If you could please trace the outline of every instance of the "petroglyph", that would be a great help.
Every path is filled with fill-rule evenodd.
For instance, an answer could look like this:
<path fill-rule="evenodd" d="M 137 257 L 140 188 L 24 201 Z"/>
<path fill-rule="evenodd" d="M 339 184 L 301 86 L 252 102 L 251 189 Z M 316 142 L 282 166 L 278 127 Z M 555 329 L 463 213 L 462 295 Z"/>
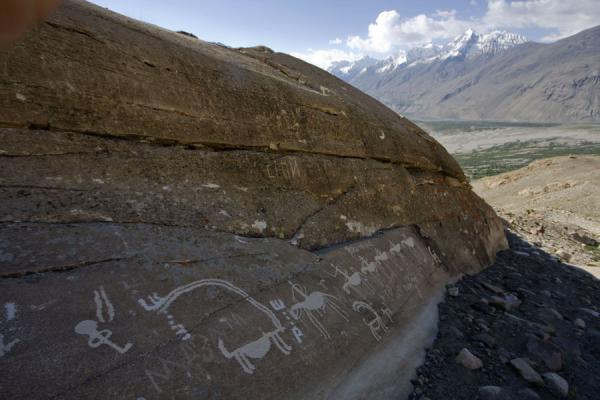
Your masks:
<path fill-rule="evenodd" d="M 191 341 L 178 345 L 172 358 L 156 357 L 157 367 L 150 368 L 146 368 L 144 372 L 151 384 L 153 389 L 158 393 L 165 393 L 162 384 L 171 380 L 178 370 L 193 382 L 200 384 L 204 383 L 205 372 L 199 360 L 200 358 L 204 362 L 212 361 L 212 357 L 206 358 L 203 353 L 199 352 L 194 343 Z M 202 337 L 206 343 L 209 339 L 197 334 L 195 338 Z"/>
<path fill-rule="evenodd" d="M 113 333 L 108 329 L 98 330 L 98 322 L 91 320 L 85 320 L 78 323 L 75 328 L 75 332 L 81 335 L 88 336 L 88 345 L 92 348 L 97 348 L 105 344 L 121 354 L 126 353 L 132 346 L 131 342 L 122 347 L 109 340 Z"/>
<path fill-rule="evenodd" d="M 284 159 L 278 160 L 266 166 L 266 170 L 267 176 L 271 179 L 282 177 L 289 180 L 301 177 L 301 172 L 296 159 L 292 158 L 290 159 Z"/>
<path fill-rule="evenodd" d="M 295 326 L 293 326 L 292 331 L 292 335 L 293 333 L 294 337 L 299 344 L 301 344 L 303 340 L 302 339 L 302 338 L 304 335 L 302 331 L 299 327 Z"/>
<path fill-rule="evenodd" d="M 368 290 L 373 290 L 372 286 L 368 282 L 366 278 L 362 277 L 360 272 L 356 271 L 349 273 L 347 272 L 337 265 L 331 264 L 334 269 L 334 273 L 328 273 L 334 278 L 338 276 L 338 274 L 344 277 L 345 281 L 342 288 L 347 295 L 351 294 L 352 289 L 357 295 L 363 296 L 359 289 L 363 284 Z"/>
<path fill-rule="evenodd" d="M 102 322 L 113 321 L 115 314 L 114 307 L 108 298 L 107 294 L 101 285 L 99 289 L 94 291 L 94 299 L 96 306 L 96 314 L 98 321 Z M 106 308 L 107 318 L 105 319 L 103 314 L 104 308 Z"/>
<path fill-rule="evenodd" d="M 6 321 L 10 321 L 14 319 L 16 316 L 17 310 L 17 306 L 15 303 L 9 302 L 7 304 L 6 302 L 4 306 L 5 310 L 5 317 Z"/>
<path fill-rule="evenodd" d="M 274 299 L 276 300 L 271 300 L 270 303 L 271 307 L 275 310 L 278 311 L 282 310 L 286 308 L 285 303 L 280 299 Z"/>
<path fill-rule="evenodd" d="M 354 311 L 359 312 L 365 310 L 371 314 L 372 319 L 368 320 L 363 318 L 363 322 L 369 327 L 371 332 L 373 336 L 377 341 L 381 341 L 381 332 L 387 332 L 388 329 L 381 317 L 375 310 L 372 306 L 367 303 L 362 301 L 355 301 L 353 304 Z"/>
<path fill-rule="evenodd" d="M 227 281 L 218 279 L 203 279 L 179 287 L 173 290 L 164 297 L 159 296 L 155 293 L 149 297 L 149 303 L 142 299 L 138 299 L 139 304 L 147 311 L 153 311 L 159 313 L 166 313 L 173 302 L 183 295 L 202 287 L 213 286 L 220 287 L 230 291 L 240 296 L 268 317 L 274 326 L 273 330 L 263 334 L 260 338 L 241 346 L 235 350 L 230 352 L 226 348 L 221 338 L 218 339 L 218 346 L 224 356 L 229 359 L 234 358 L 240 365 L 245 373 L 252 374 L 256 368 L 249 359 L 261 359 L 267 355 L 273 343 L 283 354 L 288 355 L 292 349 L 283 339 L 281 335 L 285 330 L 280 321 L 270 309 L 250 296 L 243 290 Z"/>
<path fill-rule="evenodd" d="M 171 329 L 175 331 L 176 336 L 178 336 L 181 340 L 185 341 L 191 339 L 191 335 L 187 330 L 184 325 L 175 322 L 173 315 L 169 314 L 167 314 L 167 319 Z"/>
<path fill-rule="evenodd" d="M 242 346 L 231 352 L 226 349 L 221 338 L 218 339 L 218 346 L 224 356 L 229 359 L 234 358 L 237 360 L 245 373 L 252 374 L 256 368 L 249 359 L 261 359 L 265 357 L 270 350 L 272 342 L 284 355 L 289 355 L 292 348 L 284 342 L 280 335 L 285 329 L 282 327 L 264 334 L 258 339 Z"/>
<path fill-rule="evenodd" d="M 0 334 L 0 358 L 3 357 L 11 351 L 14 346 L 15 345 L 21 341 L 19 339 L 15 339 L 7 343 L 5 343 L 5 338 L 3 334 Z"/>
<path fill-rule="evenodd" d="M 348 321 L 348 314 L 336 303 L 337 297 L 318 291 L 314 291 L 307 295 L 306 289 L 304 289 L 299 285 L 289 282 L 292 287 L 292 296 L 294 301 L 298 301 L 296 296 L 304 298 L 290 307 L 290 313 L 294 319 L 298 320 L 304 317 L 306 317 L 322 336 L 327 339 L 331 337 L 324 325 L 321 323 L 320 318 L 325 314 L 328 309 L 332 310 L 346 321 Z"/>
<path fill-rule="evenodd" d="M 98 290 L 94 290 L 94 301 L 96 308 L 96 316 L 99 321 L 89 320 L 85 320 L 81 321 L 75 326 L 74 331 L 81 335 L 88 336 L 88 345 L 93 348 L 97 348 L 105 344 L 121 354 L 125 353 L 132 347 L 132 343 L 128 343 L 124 346 L 119 346 L 110 340 L 113 333 L 110 329 L 98 330 L 98 321 L 105 323 L 113 321 L 115 314 L 115 310 L 113 305 L 109 299 L 103 287 L 101 285 Z"/>

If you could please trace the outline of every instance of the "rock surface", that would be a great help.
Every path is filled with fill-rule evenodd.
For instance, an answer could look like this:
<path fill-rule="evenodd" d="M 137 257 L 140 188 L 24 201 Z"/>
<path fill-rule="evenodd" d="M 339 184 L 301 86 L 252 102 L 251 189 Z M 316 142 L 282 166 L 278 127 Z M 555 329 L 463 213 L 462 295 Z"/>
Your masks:
<path fill-rule="evenodd" d="M 438 143 L 412 123 L 334 77 L 292 57 L 263 48 L 231 49 L 134 21 L 80 1 L 67 1 L 50 19 L 0 55 L 0 305 L 3 309 L 0 331 L 0 385 L 3 397 L 14 399 L 87 398 L 160 399 L 164 398 L 289 399 L 386 399 L 406 395 L 413 372 L 435 332 L 436 306 L 447 284 L 464 272 L 476 272 L 493 262 L 496 252 L 507 245 L 502 226 L 492 209 L 473 193 L 458 165 Z"/>

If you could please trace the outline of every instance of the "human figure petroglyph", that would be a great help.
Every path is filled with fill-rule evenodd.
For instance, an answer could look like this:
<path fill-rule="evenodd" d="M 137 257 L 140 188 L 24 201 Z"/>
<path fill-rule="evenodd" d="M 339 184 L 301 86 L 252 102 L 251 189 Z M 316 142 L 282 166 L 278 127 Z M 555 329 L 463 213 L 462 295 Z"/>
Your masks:
<path fill-rule="evenodd" d="M 220 287 L 230 291 L 240 296 L 268 317 L 274 326 L 273 330 L 263 334 L 260 338 L 239 347 L 235 350 L 231 352 L 227 350 L 221 338 L 218 339 L 218 346 L 224 356 L 229 359 L 234 358 L 238 361 L 244 372 L 251 374 L 255 371 L 255 367 L 249 359 L 262 359 L 269 351 L 272 343 L 285 355 L 290 354 L 292 347 L 287 344 L 280 335 L 286 330 L 279 320 L 269 308 L 253 298 L 243 290 L 227 281 L 219 279 L 203 279 L 179 287 L 173 290 L 163 297 L 155 293 L 148 297 L 148 302 L 143 299 L 138 299 L 138 303 L 147 311 L 153 311 L 159 314 L 166 313 L 173 302 L 183 295 L 202 287 L 213 286 Z"/>
<path fill-rule="evenodd" d="M 248 343 L 231 352 L 226 349 L 222 339 L 218 338 L 218 346 L 224 356 L 229 359 L 234 358 L 238 361 L 244 372 L 249 374 L 253 374 L 256 368 L 249 359 L 261 359 L 265 357 L 270 350 L 272 342 L 284 355 L 289 355 L 292 348 L 284 342 L 280 335 L 284 330 L 284 328 L 280 328 L 262 335 L 259 339 Z"/>
<path fill-rule="evenodd" d="M 75 332 L 81 335 L 88 336 L 88 345 L 93 348 L 97 348 L 102 345 L 106 345 L 112 348 L 121 354 L 126 353 L 132 346 L 131 342 L 122 347 L 117 345 L 109 339 L 113 333 L 110 329 L 98 330 L 98 321 L 103 322 L 112 322 L 115 316 L 115 310 L 113 305 L 109 299 L 104 288 L 101 285 L 98 290 L 94 290 L 94 302 L 96 306 L 96 316 L 99 321 L 89 320 L 84 320 L 79 322 L 75 327 Z"/>
<path fill-rule="evenodd" d="M 337 297 L 318 291 L 314 291 L 307 295 L 307 291 L 297 284 L 289 282 L 292 287 L 292 296 L 295 302 L 298 296 L 304 299 L 290 306 L 290 313 L 293 318 L 297 320 L 305 316 L 321 334 L 326 340 L 330 338 L 328 331 L 320 321 L 319 318 L 326 313 L 327 309 L 331 309 L 346 321 L 348 321 L 348 314 L 336 303 Z"/>
<path fill-rule="evenodd" d="M 363 322 L 369 327 L 373 337 L 378 341 L 382 340 L 381 339 L 380 331 L 387 332 L 388 329 L 380 315 L 376 312 L 374 308 L 366 302 L 359 301 L 355 301 L 353 304 L 354 311 L 359 312 L 365 310 L 372 314 L 373 318 L 371 320 L 367 320 L 363 318 Z"/>
<path fill-rule="evenodd" d="M 117 345 L 109 339 L 113 333 L 110 329 L 98 330 L 98 322 L 91 320 L 85 320 L 78 323 L 75 328 L 75 332 L 81 335 L 88 336 L 88 345 L 93 348 L 97 348 L 102 345 L 106 345 L 112 348 L 121 354 L 126 353 L 133 345 L 129 343 L 122 347 Z"/>

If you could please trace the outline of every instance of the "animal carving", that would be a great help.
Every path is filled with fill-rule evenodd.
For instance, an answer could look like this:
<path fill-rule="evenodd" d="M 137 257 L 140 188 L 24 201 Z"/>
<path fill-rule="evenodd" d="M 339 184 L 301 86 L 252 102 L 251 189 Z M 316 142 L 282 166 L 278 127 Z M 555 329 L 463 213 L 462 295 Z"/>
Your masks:
<path fill-rule="evenodd" d="M 336 303 L 337 297 L 318 291 L 314 291 L 307 295 L 306 290 L 300 286 L 290 282 L 292 289 L 292 295 L 295 302 L 298 296 L 304 299 L 296 303 L 290 307 L 290 313 L 295 320 L 306 317 L 321 334 L 325 338 L 329 339 L 330 335 L 327 330 L 321 322 L 320 317 L 324 315 L 328 310 L 332 310 L 345 320 L 348 321 L 348 314 Z"/>
<path fill-rule="evenodd" d="M 148 301 L 141 299 L 138 300 L 139 304 L 147 311 L 154 311 L 158 313 L 166 313 L 173 302 L 183 295 L 205 286 L 215 286 L 223 288 L 237 294 L 268 317 L 274 326 L 274 330 L 264 334 L 258 339 L 241 346 L 235 350 L 231 352 L 227 350 L 222 339 L 218 338 L 218 346 L 224 356 L 229 359 L 234 358 L 240 365 L 245 373 L 252 374 L 256 368 L 249 359 L 261 359 L 267 355 L 270 350 L 272 342 L 283 354 L 288 355 L 292 349 L 282 338 L 280 335 L 285 329 L 279 320 L 271 310 L 267 307 L 253 298 L 243 290 L 227 281 L 218 279 L 203 279 L 179 287 L 173 290 L 165 296 L 160 296 L 155 293 L 148 297 Z"/>
<path fill-rule="evenodd" d="M 286 344 L 281 337 L 279 333 L 283 332 L 283 328 L 280 328 L 268 333 L 265 333 L 258 339 L 242 346 L 231 352 L 228 351 L 225 346 L 221 338 L 218 341 L 218 346 L 224 356 L 229 359 L 234 358 L 240 365 L 245 373 L 254 374 L 255 366 L 249 359 L 261 359 L 267 355 L 270 350 L 272 342 L 283 354 L 287 355 L 290 354 L 291 347 Z"/>

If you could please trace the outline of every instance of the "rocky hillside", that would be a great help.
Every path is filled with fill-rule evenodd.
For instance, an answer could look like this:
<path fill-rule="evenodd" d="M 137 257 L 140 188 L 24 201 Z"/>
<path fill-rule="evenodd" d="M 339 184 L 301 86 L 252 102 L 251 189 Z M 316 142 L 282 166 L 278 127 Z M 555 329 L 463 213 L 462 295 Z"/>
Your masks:
<path fill-rule="evenodd" d="M 513 47 L 507 44 L 519 44 L 523 40 L 503 41 L 506 46 L 473 46 L 469 38 L 457 38 L 456 51 L 444 52 L 440 49 L 430 49 L 425 53 L 427 62 L 406 62 L 387 69 L 374 65 L 351 75 L 337 74 L 343 79 L 381 101 L 399 113 L 421 119 L 443 119 L 560 122 L 600 122 L 600 26 L 550 44 L 524 43 Z M 504 51 L 480 54 L 487 47 Z"/>
<path fill-rule="evenodd" d="M 547 252 L 567 261 L 581 266 L 600 278 L 600 250 L 598 246 L 600 237 L 600 156 L 571 156 L 538 160 L 523 168 L 496 176 L 481 179 L 473 182 L 474 190 L 494 207 L 509 223 L 515 231 Z"/>
<path fill-rule="evenodd" d="M 435 333 L 435 308 L 446 284 L 466 272 L 477 272 L 494 261 L 496 252 L 507 245 L 499 217 L 472 190 L 459 166 L 443 147 L 414 124 L 339 79 L 290 56 L 263 48 L 231 49 L 132 20 L 83 1 L 62 1 L 62 7 L 46 22 L 0 54 L 0 350 L 0 385 L 3 398 L 18 399 L 199 399 L 386 399 L 408 395 L 414 370 Z"/>

